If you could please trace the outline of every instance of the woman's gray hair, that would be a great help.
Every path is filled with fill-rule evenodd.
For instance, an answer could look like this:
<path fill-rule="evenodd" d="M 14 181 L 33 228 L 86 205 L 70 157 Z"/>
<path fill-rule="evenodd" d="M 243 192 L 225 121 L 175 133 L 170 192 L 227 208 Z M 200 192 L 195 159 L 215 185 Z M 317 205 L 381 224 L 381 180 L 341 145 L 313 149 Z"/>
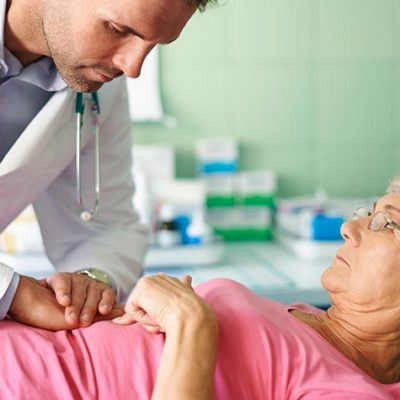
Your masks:
<path fill-rule="evenodd" d="M 386 192 L 388 194 L 400 194 L 400 176 L 396 176 L 390 180 L 389 185 Z"/>

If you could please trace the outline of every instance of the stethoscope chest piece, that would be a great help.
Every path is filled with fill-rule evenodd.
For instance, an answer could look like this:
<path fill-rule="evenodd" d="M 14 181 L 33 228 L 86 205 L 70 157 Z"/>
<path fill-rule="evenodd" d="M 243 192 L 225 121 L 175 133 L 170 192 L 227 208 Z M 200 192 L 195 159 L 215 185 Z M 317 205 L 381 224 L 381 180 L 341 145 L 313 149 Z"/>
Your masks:
<path fill-rule="evenodd" d="M 95 214 L 92 215 L 92 213 L 88 211 L 81 211 L 80 216 L 81 220 L 86 222 L 90 221 Z"/>

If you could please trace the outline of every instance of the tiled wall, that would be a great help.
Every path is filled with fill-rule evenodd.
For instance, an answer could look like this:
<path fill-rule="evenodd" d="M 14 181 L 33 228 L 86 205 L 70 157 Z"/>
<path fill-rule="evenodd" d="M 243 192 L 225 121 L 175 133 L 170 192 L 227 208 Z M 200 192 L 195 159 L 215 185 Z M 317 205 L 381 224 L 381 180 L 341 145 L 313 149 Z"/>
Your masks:
<path fill-rule="evenodd" d="M 178 176 L 193 176 L 195 172 L 193 144 L 197 137 L 231 135 L 241 142 L 241 169 L 271 168 L 276 170 L 279 177 L 281 195 L 309 194 L 316 189 L 324 189 L 334 196 L 374 195 L 382 193 L 389 178 L 400 171 L 400 0 L 228 0 L 225 5 L 195 16 L 177 42 L 162 48 L 162 87 L 164 104 L 167 113 L 177 118 L 178 126 L 169 128 L 161 124 L 139 125 L 134 128 L 136 143 L 169 142 L 176 146 L 178 153 Z"/>

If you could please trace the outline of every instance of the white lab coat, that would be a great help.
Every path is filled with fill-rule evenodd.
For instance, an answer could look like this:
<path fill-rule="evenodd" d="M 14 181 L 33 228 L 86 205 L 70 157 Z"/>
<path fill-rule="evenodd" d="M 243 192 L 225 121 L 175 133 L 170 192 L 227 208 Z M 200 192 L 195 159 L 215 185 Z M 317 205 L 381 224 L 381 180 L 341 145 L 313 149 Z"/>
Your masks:
<path fill-rule="evenodd" d="M 106 85 L 99 91 L 100 107 L 100 153 L 101 195 L 99 212 L 91 222 L 83 222 L 80 218 L 80 210 L 76 191 L 75 144 L 76 119 L 75 112 L 75 93 L 69 89 L 56 93 L 30 123 L 0 164 L 0 232 L 28 205 L 33 203 L 39 222 L 47 255 L 58 271 L 75 271 L 83 268 L 94 267 L 107 272 L 116 283 L 119 297 L 124 297 L 135 283 L 142 272 L 142 265 L 147 247 L 147 229 L 139 224 L 137 215 L 132 208 L 133 185 L 131 174 L 131 144 L 130 125 L 125 82 L 122 77 Z M 87 207 L 92 208 L 94 199 L 94 128 L 90 111 L 86 106 L 82 136 L 81 168 L 83 193 Z M 0 285 L 0 297 L 8 283 L 6 278 Z M 3 268 L 3 276 L 9 276 Z"/>

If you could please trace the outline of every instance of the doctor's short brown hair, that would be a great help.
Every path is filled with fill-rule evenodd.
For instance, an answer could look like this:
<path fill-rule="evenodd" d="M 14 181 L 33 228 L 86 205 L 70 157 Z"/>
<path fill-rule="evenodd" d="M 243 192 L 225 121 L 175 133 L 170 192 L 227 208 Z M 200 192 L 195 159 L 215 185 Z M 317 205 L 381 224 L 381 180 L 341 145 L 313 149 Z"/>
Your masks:
<path fill-rule="evenodd" d="M 208 5 L 216 5 L 218 2 L 218 0 L 186 0 L 188 3 L 193 4 L 193 2 L 197 3 L 197 4 L 199 11 L 203 12 L 205 10 Z"/>

